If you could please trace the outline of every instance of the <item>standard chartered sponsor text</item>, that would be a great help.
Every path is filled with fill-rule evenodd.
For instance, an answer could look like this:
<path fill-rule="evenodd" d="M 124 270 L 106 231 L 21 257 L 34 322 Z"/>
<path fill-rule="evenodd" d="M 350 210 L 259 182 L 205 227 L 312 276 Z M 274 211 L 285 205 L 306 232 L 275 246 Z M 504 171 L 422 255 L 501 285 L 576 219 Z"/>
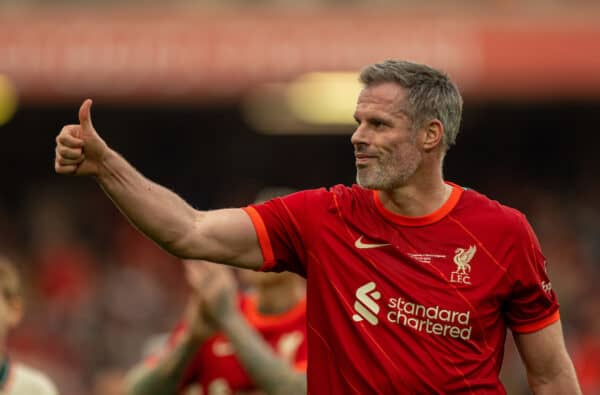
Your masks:
<path fill-rule="evenodd" d="M 442 308 L 438 305 L 434 306 L 426 306 L 412 302 L 401 297 L 389 299 L 388 306 L 390 309 L 387 314 L 388 321 L 400 325 L 406 326 L 418 331 L 440 336 L 445 336 L 458 339 L 469 340 L 471 337 L 472 328 L 470 325 L 470 311 L 456 311 Z"/>

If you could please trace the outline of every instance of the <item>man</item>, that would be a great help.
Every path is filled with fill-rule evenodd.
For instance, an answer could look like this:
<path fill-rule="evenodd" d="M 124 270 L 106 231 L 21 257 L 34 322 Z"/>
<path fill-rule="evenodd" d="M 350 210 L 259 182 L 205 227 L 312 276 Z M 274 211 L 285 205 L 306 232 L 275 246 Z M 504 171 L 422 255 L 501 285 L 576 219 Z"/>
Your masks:
<path fill-rule="evenodd" d="M 171 336 L 167 348 L 131 371 L 127 386 L 127 395 L 149 395 L 192 394 L 197 392 L 208 395 L 249 393 L 284 394 L 306 394 L 306 358 L 307 354 L 305 309 L 306 305 L 304 280 L 291 273 L 257 273 L 246 270 L 241 275 L 255 287 L 255 293 L 241 297 L 239 310 L 234 297 L 235 281 L 228 269 L 216 264 L 187 261 L 185 265 L 187 277 L 193 291 L 187 311 L 188 323 L 178 326 Z"/>
<path fill-rule="evenodd" d="M 176 256 L 199 258 L 266 271 L 290 270 L 308 277 L 307 316 L 309 342 L 308 391 L 313 394 L 380 393 L 496 394 L 505 392 L 498 378 L 507 326 L 511 328 L 527 370 L 530 387 L 535 394 L 580 394 L 573 366 L 565 348 L 556 299 L 545 271 L 545 262 L 536 239 L 523 215 L 478 193 L 443 180 L 442 163 L 459 130 L 463 102 L 455 85 L 442 73 L 427 66 L 403 61 L 387 61 L 366 67 L 360 75 L 365 86 L 358 98 L 355 115 L 357 127 L 351 138 L 355 153 L 358 186 L 304 191 L 245 208 L 197 212 L 171 191 L 147 180 L 101 139 L 91 124 L 90 99 L 82 104 L 79 114 L 80 125 L 66 125 L 57 137 L 55 169 L 60 174 L 92 175 L 124 214 L 143 232 Z"/>
<path fill-rule="evenodd" d="M 23 303 L 19 276 L 13 264 L 6 258 L 0 256 L 0 288 L 2 292 L 0 296 L 0 362 L 0 395 L 58 395 L 57 389 L 46 375 L 34 369 L 10 359 L 6 349 L 6 339 L 9 331 L 16 327 L 22 318 L 23 310 Z"/>

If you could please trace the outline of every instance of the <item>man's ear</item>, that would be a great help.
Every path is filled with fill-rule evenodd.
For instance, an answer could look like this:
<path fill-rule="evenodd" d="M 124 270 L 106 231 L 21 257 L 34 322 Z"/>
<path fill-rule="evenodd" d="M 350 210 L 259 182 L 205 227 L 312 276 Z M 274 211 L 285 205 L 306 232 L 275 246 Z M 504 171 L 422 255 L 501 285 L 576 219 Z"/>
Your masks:
<path fill-rule="evenodd" d="M 423 125 L 422 130 L 422 146 L 425 151 L 430 151 L 442 145 L 444 132 L 444 127 L 441 121 L 437 119 L 433 119 L 428 121 Z"/>

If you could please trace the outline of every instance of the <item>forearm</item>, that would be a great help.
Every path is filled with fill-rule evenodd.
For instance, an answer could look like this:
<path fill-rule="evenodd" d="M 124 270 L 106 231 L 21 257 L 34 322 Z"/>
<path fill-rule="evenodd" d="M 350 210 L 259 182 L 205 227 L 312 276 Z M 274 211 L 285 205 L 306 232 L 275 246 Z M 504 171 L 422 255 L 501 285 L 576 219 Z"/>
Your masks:
<path fill-rule="evenodd" d="M 238 313 L 230 315 L 221 323 L 221 327 L 229 340 L 234 346 L 238 357 L 244 367 L 259 389 L 271 395 L 278 394 L 305 395 L 307 391 L 305 374 L 295 371 L 290 365 L 278 358 L 271 348 L 257 332 L 249 326 L 245 319 Z"/>
<path fill-rule="evenodd" d="M 537 395 L 542 394 L 546 395 L 555 394 L 582 394 L 580 389 L 573 364 L 565 346 L 560 320 L 538 331 L 527 333 L 514 333 L 515 341 L 527 370 L 528 382 L 533 393 Z"/>
<path fill-rule="evenodd" d="M 185 257 L 185 250 L 181 246 L 181 241 L 190 234 L 199 213 L 173 192 L 147 179 L 120 155 L 111 149 L 105 156 L 96 179 L 101 187 L 125 216 L 142 232 L 166 250 L 175 255 Z"/>
<path fill-rule="evenodd" d="M 191 360 L 201 342 L 198 340 L 186 339 L 171 352 L 160 361 L 156 366 L 152 367 L 141 365 L 131 371 L 126 380 L 126 395 L 172 395 L 176 394 L 186 367 Z"/>
<path fill-rule="evenodd" d="M 528 377 L 532 391 L 536 395 L 553 395 L 570 394 L 577 395 L 582 393 L 578 383 L 575 370 L 569 360 L 559 371 L 555 371 L 550 377 L 542 377 L 529 374 Z"/>

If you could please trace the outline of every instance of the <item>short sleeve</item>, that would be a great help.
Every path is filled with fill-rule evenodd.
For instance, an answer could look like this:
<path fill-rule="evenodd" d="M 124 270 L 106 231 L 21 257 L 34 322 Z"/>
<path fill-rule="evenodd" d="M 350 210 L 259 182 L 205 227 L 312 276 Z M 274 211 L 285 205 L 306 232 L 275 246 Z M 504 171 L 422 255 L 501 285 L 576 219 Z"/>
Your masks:
<path fill-rule="evenodd" d="M 251 219 L 256 231 L 263 255 L 264 261 L 260 271 L 290 271 L 306 277 L 306 247 L 307 235 L 310 231 L 309 224 L 319 217 L 321 204 L 325 202 L 327 194 L 325 189 L 301 191 L 263 203 L 249 206 L 244 209 Z"/>
<path fill-rule="evenodd" d="M 531 227 L 523 215 L 519 213 L 518 220 L 518 227 L 515 233 L 516 239 L 510 258 L 510 262 L 508 267 L 509 275 L 512 280 L 512 291 L 505 307 L 505 312 L 508 325 L 514 333 L 528 333 L 537 331 L 559 320 L 559 306 L 556 294 L 553 289 L 547 273 L 546 260 L 541 251 L 541 247 Z"/>

